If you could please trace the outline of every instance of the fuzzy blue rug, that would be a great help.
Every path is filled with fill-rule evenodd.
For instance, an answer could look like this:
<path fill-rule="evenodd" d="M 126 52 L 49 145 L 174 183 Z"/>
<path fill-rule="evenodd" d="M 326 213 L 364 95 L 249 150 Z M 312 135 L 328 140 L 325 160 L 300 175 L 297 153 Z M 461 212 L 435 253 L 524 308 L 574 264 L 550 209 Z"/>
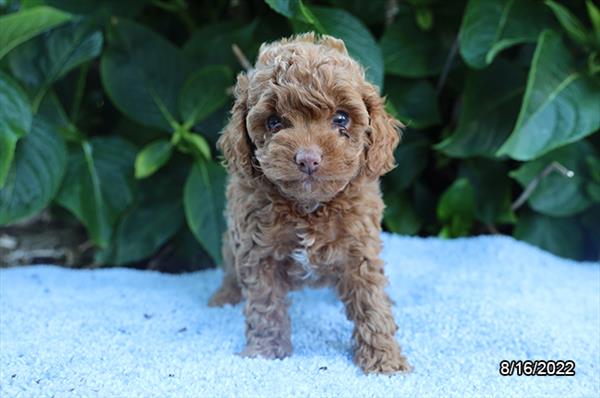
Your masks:
<path fill-rule="evenodd" d="M 217 396 L 314 397 L 521 396 L 600 397 L 600 265 L 564 260 L 507 237 L 483 237 L 448 241 L 384 235 L 384 257 L 391 282 L 388 291 L 395 302 L 394 313 L 400 327 L 397 337 L 415 370 L 407 376 L 365 376 L 351 363 L 351 323 L 345 319 L 342 305 L 330 290 L 308 290 L 292 293 L 293 357 L 280 361 L 241 358 L 236 355 L 244 345 L 244 324 L 241 305 L 219 309 L 207 308 L 207 299 L 220 283 L 221 271 L 216 270 L 177 276 L 125 269 L 71 270 L 48 266 L 0 269 L 0 397 L 69 396 L 130 397 L 206 397 Z M 575 360 L 575 377 L 499 376 L 500 360 Z"/>

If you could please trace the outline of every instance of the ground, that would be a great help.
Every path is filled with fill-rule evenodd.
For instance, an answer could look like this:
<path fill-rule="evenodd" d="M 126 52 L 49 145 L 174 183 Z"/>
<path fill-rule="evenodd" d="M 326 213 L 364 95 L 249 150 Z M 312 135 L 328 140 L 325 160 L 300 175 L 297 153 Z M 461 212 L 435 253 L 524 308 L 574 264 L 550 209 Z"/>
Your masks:
<path fill-rule="evenodd" d="M 335 396 L 559 396 L 588 397 L 600 395 L 600 265 L 564 260 L 507 237 L 477 237 L 450 241 L 384 235 L 386 270 L 391 282 L 388 291 L 395 302 L 394 315 L 400 328 L 396 336 L 415 369 L 412 374 L 397 376 L 364 376 L 351 360 L 351 323 L 346 320 L 341 304 L 330 290 L 308 290 L 292 293 L 293 356 L 282 361 L 242 358 L 235 354 L 244 348 L 244 324 L 241 305 L 216 309 L 207 307 L 207 299 L 220 282 L 220 269 L 177 275 L 127 269 L 75 270 L 46 266 L 0 269 L 0 396 L 13 397 L 50 396 L 100 396 L 104 397 L 155 396 Z M 535 360 L 575 360 L 575 377 L 499 376 L 500 360 Z"/>

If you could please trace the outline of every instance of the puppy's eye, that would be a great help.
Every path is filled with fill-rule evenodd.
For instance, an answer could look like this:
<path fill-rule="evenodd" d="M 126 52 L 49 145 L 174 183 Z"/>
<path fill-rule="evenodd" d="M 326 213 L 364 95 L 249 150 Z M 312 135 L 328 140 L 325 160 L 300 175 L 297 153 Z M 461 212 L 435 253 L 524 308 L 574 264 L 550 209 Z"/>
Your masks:
<path fill-rule="evenodd" d="M 350 119 L 348 114 L 346 112 L 342 111 L 336 111 L 333 118 L 333 126 L 338 129 L 340 134 L 348 139 L 350 136 L 348 133 L 347 127 L 349 123 Z"/>
<path fill-rule="evenodd" d="M 279 116 L 275 115 L 272 115 L 267 118 L 266 125 L 267 129 L 271 132 L 276 132 L 282 129 L 283 127 L 283 121 Z"/>
<path fill-rule="evenodd" d="M 347 128 L 348 125 L 350 120 L 348 113 L 341 111 L 338 110 L 334 115 L 333 119 L 333 123 L 335 127 Z"/>

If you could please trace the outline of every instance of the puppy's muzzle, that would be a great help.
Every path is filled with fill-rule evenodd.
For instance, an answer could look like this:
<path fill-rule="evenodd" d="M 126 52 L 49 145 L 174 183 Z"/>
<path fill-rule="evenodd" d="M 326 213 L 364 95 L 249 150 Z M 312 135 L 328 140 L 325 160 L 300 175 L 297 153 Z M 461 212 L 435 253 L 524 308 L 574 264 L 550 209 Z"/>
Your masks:
<path fill-rule="evenodd" d="M 294 157 L 294 161 L 298 166 L 302 172 L 309 175 L 313 175 L 319 168 L 322 161 L 321 151 L 315 148 L 303 148 L 298 151 Z"/>

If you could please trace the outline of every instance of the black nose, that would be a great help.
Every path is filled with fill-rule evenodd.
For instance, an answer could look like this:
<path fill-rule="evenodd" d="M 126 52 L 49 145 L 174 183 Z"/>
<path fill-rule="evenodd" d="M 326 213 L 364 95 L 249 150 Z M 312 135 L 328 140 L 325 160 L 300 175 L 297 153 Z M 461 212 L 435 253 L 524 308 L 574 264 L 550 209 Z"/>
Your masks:
<path fill-rule="evenodd" d="M 320 152 L 316 149 L 300 149 L 296 154 L 294 158 L 295 163 L 298 165 L 301 171 L 309 175 L 311 175 L 317 171 L 320 165 L 322 158 Z"/>

